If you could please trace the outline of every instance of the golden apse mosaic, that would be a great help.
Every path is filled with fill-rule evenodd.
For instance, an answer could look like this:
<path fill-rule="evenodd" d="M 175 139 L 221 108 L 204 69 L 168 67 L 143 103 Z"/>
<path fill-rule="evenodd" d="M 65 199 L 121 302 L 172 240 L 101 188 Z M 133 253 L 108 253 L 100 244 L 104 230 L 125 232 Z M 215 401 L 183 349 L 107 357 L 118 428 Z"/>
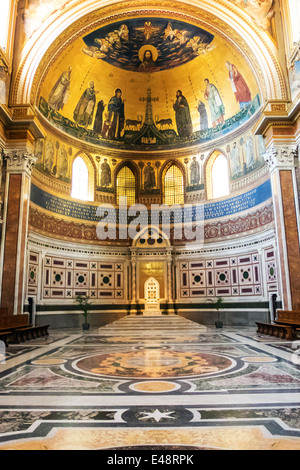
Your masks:
<path fill-rule="evenodd" d="M 249 120 L 260 108 L 260 95 L 258 85 L 249 65 L 232 45 L 219 36 L 192 24 L 169 17 L 142 17 L 118 21 L 103 26 L 73 41 L 52 64 L 42 84 L 38 106 L 40 112 L 52 125 L 64 132 L 85 142 L 115 149 L 153 149 L 176 148 L 208 141 L 227 134 Z"/>

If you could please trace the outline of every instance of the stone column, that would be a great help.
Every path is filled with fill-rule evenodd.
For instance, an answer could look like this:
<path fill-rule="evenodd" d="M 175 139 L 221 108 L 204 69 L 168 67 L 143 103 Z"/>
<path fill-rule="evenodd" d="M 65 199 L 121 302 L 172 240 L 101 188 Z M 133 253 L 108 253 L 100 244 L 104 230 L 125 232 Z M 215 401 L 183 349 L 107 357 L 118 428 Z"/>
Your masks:
<path fill-rule="evenodd" d="M 134 258 L 131 261 L 131 287 L 132 291 L 131 304 L 135 306 L 133 310 L 131 306 L 131 313 L 140 313 L 139 310 L 138 300 L 137 289 L 137 285 L 136 274 L 137 264 L 135 258 L 135 253 L 132 252 L 131 256 Z"/>
<path fill-rule="evenodd" d="M 172 288 L 173 283 L 172 282 L 172 262 L 169 258 L 168 260 L 167 263 L 167 268 L 168 290 L 168 302 L 172 302 L 173 301 Z"/>
<path fill-rule="evenodd" d="M 174 313 L 174 308 L 173 287 L 173 280 L 172 259 L 172 254 L 170 250 L 169 252 L 168 250 L 166 264 L 167 262 L 167 302 L 166 300 L 167 308 L 167 312 L 165 313 Z"/>
<path fill-rule="evenodd" d="M 23 313 L 27 277 L 26 258 L 28 222 L 31 182 L 31 172 L 36 160 L 34 156 L 26 151 L 17 151 L 2 155 L 6 164 L 6 180 L 4 201 L 3 222 L 1 246 L 0 261 L 1 270 L 0 275 L 1 299 L 1 308 L 8 309 L 8 314 L 19 314 Z"/>
<path fill-rule="evenodd" d="M 295 164 L 295 159 L 298 153 L 297 146 L 293 144 L 274 143 L 270 145 L 265 156 L 265 159 L 269 166 L 272 187 L 273 201 L 274 206 L 276 231 L 281 279 L 280 278 L 281 290 L 282 306 L 284 310 L 300 310 L 300 275 L 299 271 L 300 261 L 300 251 L 299 246 L 300 236 L 299 213 L 299 205 L 296 181 Z"/>

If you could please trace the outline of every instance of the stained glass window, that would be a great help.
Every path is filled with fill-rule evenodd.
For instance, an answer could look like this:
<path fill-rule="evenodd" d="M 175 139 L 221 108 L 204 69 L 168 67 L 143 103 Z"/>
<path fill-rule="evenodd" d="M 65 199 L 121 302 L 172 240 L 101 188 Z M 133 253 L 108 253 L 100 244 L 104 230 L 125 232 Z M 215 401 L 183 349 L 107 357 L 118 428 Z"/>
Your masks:
<path fill-rule="evenodd" d="M 212 198 L 218 198 L 223 197 L 229 194 L 229 184 L 228 163 L 226 158 L 224 155 L 220 154 L 215 160 L 213 164 L 211 172 L 212 184 Z"/>
<path fill-rule="evenodd" d="M 165 175 L 164 182 L 164 200 L 165 204 L 169 205 L 180 204 L 184 204 L 184 185 L 183 176 L 181 171 L 176 165 L 172 165 L 167 171 Z"/>
<path fill-rule="evenodd" d="M 134 205 L 136 201 L 135 190 L 136 183 L 135 181 L 135 177 L 133 173 L 128 166 L 124 166 L 119 172 L 117 176 L 117 202 L 119 205 L 119 198 L 126 196 L 127 198 L 127 205 Z"/>
<path fill-rule="evenodd" d="M 89 200 L 89 174 L 87 166 L 84 161 L 81 157 L 77 157 L 73 162 L 72 177 L 72 189 L 71 196 L 74 198 L 84 200 Z"/>

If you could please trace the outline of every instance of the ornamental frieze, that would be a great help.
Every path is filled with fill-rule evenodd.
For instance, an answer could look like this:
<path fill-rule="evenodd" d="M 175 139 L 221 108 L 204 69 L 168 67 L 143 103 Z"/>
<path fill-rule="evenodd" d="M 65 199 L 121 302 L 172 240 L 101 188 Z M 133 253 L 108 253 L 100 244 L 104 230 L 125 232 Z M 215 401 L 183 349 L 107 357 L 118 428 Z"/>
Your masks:
<path fill-rule="evenodd" d="M 29 214 L 29 228 L 33 231 L 53 236 L 57 238 L 70 239 L 74 241 L 83 241 L 93 243 L 103 243 L 98 239 L 96 231 L 97 224 L 78 223 L 62 220 L 44 213 L 35 208 L 31 207 Z M 274 221 L 273 205 L 272 203 L 246 216 L 215 223 L 206 223 L 204 227 L 204 239 L 210 240 L 229 237 L 233 235 L 240 235 L 252 231 L 263 229 Z M 128 244 L 132 241 L 128 238 L 127 240 L 122 240 L 123 244 Z M 173 238 L 171 229 L 171 240 Z M 108 241 L 103 241 L 107 245 Z M 183 238 L 183 242 L 187 241 Z"/>

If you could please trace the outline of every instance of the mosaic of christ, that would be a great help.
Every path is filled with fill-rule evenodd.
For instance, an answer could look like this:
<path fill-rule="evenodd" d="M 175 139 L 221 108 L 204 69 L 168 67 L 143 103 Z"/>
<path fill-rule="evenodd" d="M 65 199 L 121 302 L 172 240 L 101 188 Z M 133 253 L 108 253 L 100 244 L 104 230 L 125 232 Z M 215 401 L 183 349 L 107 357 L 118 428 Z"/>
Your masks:
<path fill-rule="evenodd" d="M 94 58 L 103 60 L 114 66 L 127 70 L 143 72 L 167 70 L 186 63 L 198 56 L 206 53 L 213 48 L 212 43 L 214 36 L 198 27 L 179 21 L 155 18 L 151 19 L 140 18 L 142 19 L 133 19 L 100 28 L 84 38 L 85 47 L 81 51 Z"/>

